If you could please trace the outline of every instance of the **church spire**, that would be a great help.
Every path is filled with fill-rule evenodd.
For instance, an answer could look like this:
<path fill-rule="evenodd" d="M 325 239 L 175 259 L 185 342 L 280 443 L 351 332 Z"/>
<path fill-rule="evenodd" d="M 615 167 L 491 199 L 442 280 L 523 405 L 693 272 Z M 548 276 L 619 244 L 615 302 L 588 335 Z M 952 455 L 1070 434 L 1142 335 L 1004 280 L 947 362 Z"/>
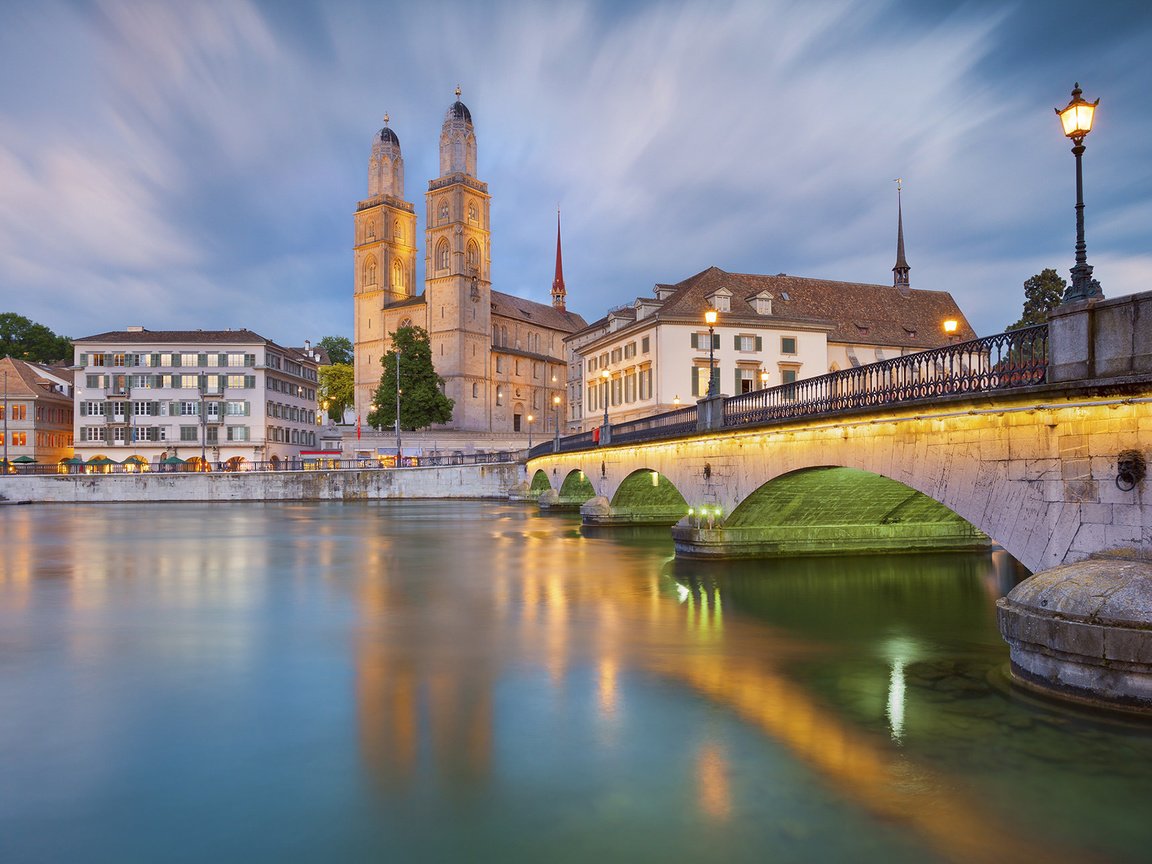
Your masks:
<path fill-rule="evenodd" d="M 555 275 L 551 293 L 553 306 L 562 310 L 566 309 L 566 292 L 562 269 L 562 256 L 560 222 L 560 207 L 557 211 L 557 233 L 556 256 Z"/>
<path fill-rule="evenodd" d="M 902 223 L 902 203 L 901 198 L 902 178 L 897 178 L 898 206 L 898 230 L 896 263 L 893 268 L 894 280 L 894 286 L 902 295 L 906 296 L 910 290 L 910 282 L 909 277 L 910 267 L 907 262 L 905 256 L 904 241 Z"/>

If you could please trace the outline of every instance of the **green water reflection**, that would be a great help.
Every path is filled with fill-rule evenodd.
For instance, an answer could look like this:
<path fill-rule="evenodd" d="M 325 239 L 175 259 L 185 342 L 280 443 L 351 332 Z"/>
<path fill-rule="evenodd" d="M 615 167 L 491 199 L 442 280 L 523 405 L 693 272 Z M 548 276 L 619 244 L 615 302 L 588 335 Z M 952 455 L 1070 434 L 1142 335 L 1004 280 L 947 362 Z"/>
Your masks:
<path fill-rule="evenodd" d="M 993 603 L 1020 576 L 1003 555 L 897 556 L 726 564 L 673 562 L 666 531 L 581 532 L 577 518 L 488 502 L 410 502 L 377 504 L 51 507 L 0 509 L 4 569 L 0 582 L 0 858 L 6 861 L 244 860 L 537 861 L 1140 861 L 1152 838 L 1144 813 L 1152 798 L 1152 738 L 1145 729 L 1088 718 L 1018 696 L 999 678 L 1007 653 L 995 630 Z"/>

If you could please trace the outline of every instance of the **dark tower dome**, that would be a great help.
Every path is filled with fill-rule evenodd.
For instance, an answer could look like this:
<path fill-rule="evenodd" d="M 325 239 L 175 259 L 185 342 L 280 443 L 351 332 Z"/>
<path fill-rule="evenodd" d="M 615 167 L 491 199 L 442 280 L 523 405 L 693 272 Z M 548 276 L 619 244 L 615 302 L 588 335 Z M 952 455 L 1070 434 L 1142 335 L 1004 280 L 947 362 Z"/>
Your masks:
<path fill-rule="evenodd" d="M 397 136 L 389 127 L 385 126 L 380 131 L 378 134 L 379 141 L 383 143 L 389 143 L 399 148 L 400 144 Z"/>
<path fill-rule="evenodd" d="M 389 127 L 389 116 L 384 114 L 384 127 L 374 136 L 369 161 L 369 172 L 368 191 L 370 197 L 384 194 L 403 199 L 403 161 L 399 139 Z"/>
<path fill-rule="evenodd" d="M 469 110 L 460 100 L 460 87 L 455 89 L 456 101 L 450 105 L 446 113 L 440 136 L 440 165 L 442 177 L 460 173 L 475 177 L 476 169 L 476 140 L 472 118 Z"/>
<path fill-rule="evenodd" d="M 454 119 L 463 121 L 471 125 L 472 121 L 469 109 L 461 101 L 457 100 L 450 107 L 447 113 L 446 120 Z"/>

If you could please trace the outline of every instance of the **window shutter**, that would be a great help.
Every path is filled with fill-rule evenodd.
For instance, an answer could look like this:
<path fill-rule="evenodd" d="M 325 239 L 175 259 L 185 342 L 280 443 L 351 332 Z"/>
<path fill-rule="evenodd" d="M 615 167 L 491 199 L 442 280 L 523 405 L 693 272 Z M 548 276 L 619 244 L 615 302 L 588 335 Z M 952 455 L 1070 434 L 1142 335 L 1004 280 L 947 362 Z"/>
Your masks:
<path fill-rule="evenodd" d="M 712 349 L 720 349 L 720 334 L 713 334 L 712 341 Z"/>
<path fill-rule="evenodd" d="M 693 366 L 690 371 L 691 379 L 691 394 L 694 396 L 699 396 L 699 385 L 700 377 L 695 366 Z"/>
<path fill-rule="evenodd" d="M 763 342 L 761 336 L 755 336 L 755 350 L 760 353 L 763 349 Z"/>
<path fill-rule="evenodd" d="M 720 368 L 717 366 L 711 370 L 710 381 L 710 385 L 709 389 L 719 392 Z"/>
<path fill-rule="evenodd" d="M 244 383 L 245 388 L 250 389 L 255 388 L 255 375 L 246 375 L 244 377 L 245 385 Z"/>
<path fill-rule="evenodd" d="M 737 395 L 742 394 L 742 381 L 743 381 L 740 369 L 735 369 L 735 381 L 733 393 Z"/>
<path fill-rule="evenodd" d="M 698 349 L 698 333 L 691 333 L 690 335 L 691 349 Z"/>
<path fill-rule="evenodd" d="M 88 357 L 87 353 L 81 353 L 79 356 L 78 365 L 83 366 L 87 366 L 88 361 Z"/>
<path fill-rule="evenodd" d="M 740 350 L 741 346 L 741 337 L 738 335 L 734 335 L 734 350 Z"/>

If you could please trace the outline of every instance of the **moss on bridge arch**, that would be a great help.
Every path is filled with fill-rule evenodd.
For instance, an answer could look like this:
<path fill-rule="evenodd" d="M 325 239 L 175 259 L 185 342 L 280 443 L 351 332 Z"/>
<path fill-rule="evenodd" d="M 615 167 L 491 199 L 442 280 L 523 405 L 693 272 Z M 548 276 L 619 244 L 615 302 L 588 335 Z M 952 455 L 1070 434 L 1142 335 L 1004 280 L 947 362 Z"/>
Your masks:
<path fill-rule="evenodd" d="M 665 476 L 649 469 L 641 469 L 630 474 L 619 486 L 611 502 L 613 508 L 643 509 L 652 508 L 677 511 L 681 515 L 687 511 L 688 505 L 682 494 Z"/>
<path fill-rule="evenodd" d="M 972 527 L 968 522 L 944 505 L 899 482 L 877 474 L 845 467 L 823 467 L 806 469 L 778 477 L 762 486 L 746 498 L 725 521 L 726 527 L 815 526 L 951 525 Z"/>
<path fill-rule="evenodd" d="M 596 493 L 591 481 L 587 478 L 583 471 L 577 470 L 569 473 L 565 478 L 559 492 L 560 498 L 566 500 L 576 500 L 585 501 L 594 497 Z"/>
<path fill-rule="evenodd" d="M 549 490 L 551 485 L 547 475 L 543 470 L 537 470 L 534 474 L 529 489 L 529 493 L 538 495 Z"/>

